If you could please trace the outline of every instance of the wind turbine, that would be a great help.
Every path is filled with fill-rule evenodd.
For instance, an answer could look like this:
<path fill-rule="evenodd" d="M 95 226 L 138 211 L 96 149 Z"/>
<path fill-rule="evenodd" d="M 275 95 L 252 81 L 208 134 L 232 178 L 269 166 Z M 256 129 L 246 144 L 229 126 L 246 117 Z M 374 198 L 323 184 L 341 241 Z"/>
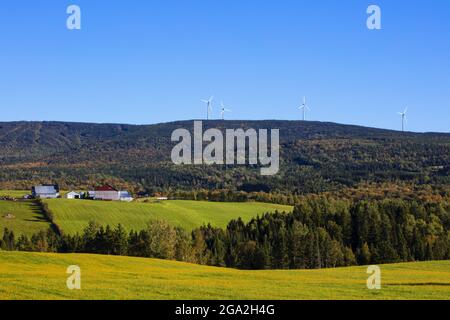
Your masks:
<path fill-rule="evenodd" d="M 221 105 L 221 116 L 222 120 L 224 120 L 224 116 L 226 112 L 231 112 L 231 110 L 227 109 L 224 104 L 222 100 Z"/>
<path fill-rule="evenodd" d="M 206 100 L 201 100 L 202 102 L 206 104 L 207 110 L 207 120 L 209 120 L 210 116 L 210 115 L 212 112 L 212 103 L 214 100 L 214 96 L 211 96 L 208 100 L 204 99 Z"/>
<path fill-rule="evenodd" d="M 402 121 L 402 132 L 404 132 L 405 126 L 406 121 L 407 123 L 407 118 L 406 118 L 408 110 L 408 108 L 407 108 L 403 111 L 405 112 L 398 112 L 399 115 L 401 115 Z"/>
<path fill-rule="evenodd" d="M 299 110 L 302 110 L 303 114 L 303 121 L 307 120 L 306 119 L 306 110 L 310 111 L 311 110 L 306 103 L 306 97 L 303 97 L 303 101 L 302 105 L 299 108 Z"/>

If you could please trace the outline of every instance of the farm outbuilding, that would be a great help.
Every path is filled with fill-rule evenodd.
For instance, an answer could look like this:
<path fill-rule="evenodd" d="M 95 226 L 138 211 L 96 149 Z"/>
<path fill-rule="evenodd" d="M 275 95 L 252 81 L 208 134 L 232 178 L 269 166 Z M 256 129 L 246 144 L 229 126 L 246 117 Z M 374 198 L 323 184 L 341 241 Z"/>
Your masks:
<path fill-rule="evenodd" d="M 79 199 L 81 198 L 81 194 L 74 191 L 70 191 L 72 192 L 67 193 L 66 198 L 69 199 Z"/>
<path fill-rule="evenodd" d="M 120 201 L 129 202 L 133 201 L 133 198 L 131 194 L 127 191 L 119 191 L 119 197 Z"/>

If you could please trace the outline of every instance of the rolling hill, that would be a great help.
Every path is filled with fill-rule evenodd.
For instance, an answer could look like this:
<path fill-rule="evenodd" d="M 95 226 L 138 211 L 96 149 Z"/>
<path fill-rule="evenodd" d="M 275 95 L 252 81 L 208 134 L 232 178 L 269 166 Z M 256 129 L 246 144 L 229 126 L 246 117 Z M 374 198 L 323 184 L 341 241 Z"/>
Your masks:
<path fill-rule="evenodd" d="M 132 203 L 58 199 L 45 200 L 54 216 L 54 221 L 65 234 L 81 233 L 91 220 L 103 226 L 109 225 L 114 226 L 120 224 L 128 230 L 142 230 L 146 228 L 149 221 L 157 219 L 162 219 L 172 224 L 183 228 L 188 231 L 209 223 L 214 226 L 221 227 L 226 227 L 230 220 L 241 217 L 245 221 L 268 212 L 280 211 L 291 212 L 293 208 L 289 206 L 254 202 L 242 203 L 220 203 L 201 201 L 185 201 L 181 200 L 146 203 L 132 202 Z"/>
<path fill-rule="evenodd" d="M 103 299 L 110 300 L 121 299 L 174 300 L 201 299 L 211 300 L 250 299 L 300 300 L 308 299 L 450 299 L 450 261 L 397 264 L 381 266 L 382 289 L 373 291 L 366 288 L 367 276 L 366 267 L 358 267 L 318 270 L 278 271 L 244 271 L 202 266 L 170 261 L 124 257 L 71 254 L 52 254 L 0 252 L 0 299 Z M 67 275 L 66 271 L 69 265 L 78 265 L 81 269 L 81 290 L 68 290 L 66 286 Z"/>
<path fill-rule="evenodd" d="M 171 150 L 175 144 L 170 141 L 172 131 L 179 128 L 192 129 L 192 120 L 170 123 L 149 125 L 95 124 L 56 122 L 18 122 L 0 123 L 0 189 L 28 189 L 34 183 L 58 183 L 65 189 L 79 188 L 86 189 L 105 182 L 134 191 L 145 190 L 150 192 L 178 189 L 190 190 L 197 189 L 226 189 L 238 191 L 257 191 L 299 193 L 314 193 L 354 186 L 361 182 L 405 181 L 423 184 L 448 185 L 450 168 L 450 134 L 428 133 L 409 133 L 329 123 L 293 121 L 204 121 L 204 130 L 211 128 L 255 128 L 280 129 L 281 159 L 281 172 L 275 177 L 261 177 L 258 168 L 241 166 L 174 166 L 170 160 Z"/>

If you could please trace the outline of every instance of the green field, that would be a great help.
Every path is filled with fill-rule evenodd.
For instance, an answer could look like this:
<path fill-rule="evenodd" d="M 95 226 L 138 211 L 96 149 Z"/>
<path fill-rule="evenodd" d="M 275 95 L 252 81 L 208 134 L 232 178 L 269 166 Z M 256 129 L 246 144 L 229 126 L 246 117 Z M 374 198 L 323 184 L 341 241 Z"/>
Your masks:
<path fill-rule="evenodd" d="M 120 223 L 127 229 L 141 230 L 145 228 L 150 221 L 156 219 L 163 219 L 176 226 L 184 227 L 188 231 L 207 223 L 220 227 L 225 227 L 231 219 L 240 217 L 247 220 L 267 212 L 282 211 L 292 211 L 292 207 L 272 204 L 250 202 L 246 203 L 224 203 L 178 200 L 147 203 L 133 202 L 129 203 L 81 200 L 52 199 L 45 200 L 55 217 L 55 223 L 66 233 L 71 234 L 82 231 L 91 220 L 103 225 L 109 225 L 114 226 Z"/>
<path fill-rule="evenodd" d="M 70 255 L 7 252 L 0 252 L 0 299 L 188 299 L 290 299 L 294 300 L 311 299 L 450 299 L 450 261 L 397 264 L 381 266 L 382 290 L 368 290 L 366 284 L 367 276 L 365 267 L 358 267 L 318 270 L 280 271 L 244 271 L 201 266 L 169 261 L 139 258 L 68 254 Z M 78 265 L 81 269 L 81 290 L 67 290 L 66 285 L 66 270 L 69 265 Z"/>
<path fill-rule="evenodd" d="M 29 190 L 0 190 L 0 197 L 7 197 L 20 198 L 24 198 L 22 197 L 31 193 Z"/>
<path fill-rule="evenodd" d="M 4 228 L 7 228 L 14 231 L 15 235 L 25 234 L 29 236 L 42 230 L 47 230 L 50 226 L 49 222 L 45 220 L 38 207 L 31 201 L 20 201 L 16 202 L 10 201 L 0 201 L 0 236 L 2 236 Z M 11 219 L 4 218 L 8 213 L 15 217 Z"/>

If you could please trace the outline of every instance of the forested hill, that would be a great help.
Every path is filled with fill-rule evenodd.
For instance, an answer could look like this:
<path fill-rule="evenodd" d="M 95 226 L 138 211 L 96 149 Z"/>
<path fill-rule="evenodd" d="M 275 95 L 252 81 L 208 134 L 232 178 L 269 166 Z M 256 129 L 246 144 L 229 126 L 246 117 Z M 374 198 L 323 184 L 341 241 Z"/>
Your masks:
<path fill-rule="evenodd" d="M 214 166 L 173 166 L 170 161 L 170 152 L 175 144 L 170 141 L 172 131 L 180 127 L 192 131 L 193 121 L 185 121 L 151 125 L 95 124 L 58 122 L 18 122 L 0 123 L 0 188 L 27 188 L 34 183 L 58 183 L 63 187 L 81 188 L 107 182 L 137 190 L 154 191 L 172 189 L 191 189 L 196 188 L 288 192 L 300 193 L 324 191 L 354 185 L 360 182 L 407 181 L 424 184 L 448 184 L 450 169 L 450 134 L 428 133 L 409 133 L 330 123 L 291 121 L 204 121 L 204 130 L 209 128 L 234 129 L 239 128 L 280 129 L 281 157 L 281 172 L 275 177 L 261 177 L 257 168 L 239 166 L 226 168 Z"/>

